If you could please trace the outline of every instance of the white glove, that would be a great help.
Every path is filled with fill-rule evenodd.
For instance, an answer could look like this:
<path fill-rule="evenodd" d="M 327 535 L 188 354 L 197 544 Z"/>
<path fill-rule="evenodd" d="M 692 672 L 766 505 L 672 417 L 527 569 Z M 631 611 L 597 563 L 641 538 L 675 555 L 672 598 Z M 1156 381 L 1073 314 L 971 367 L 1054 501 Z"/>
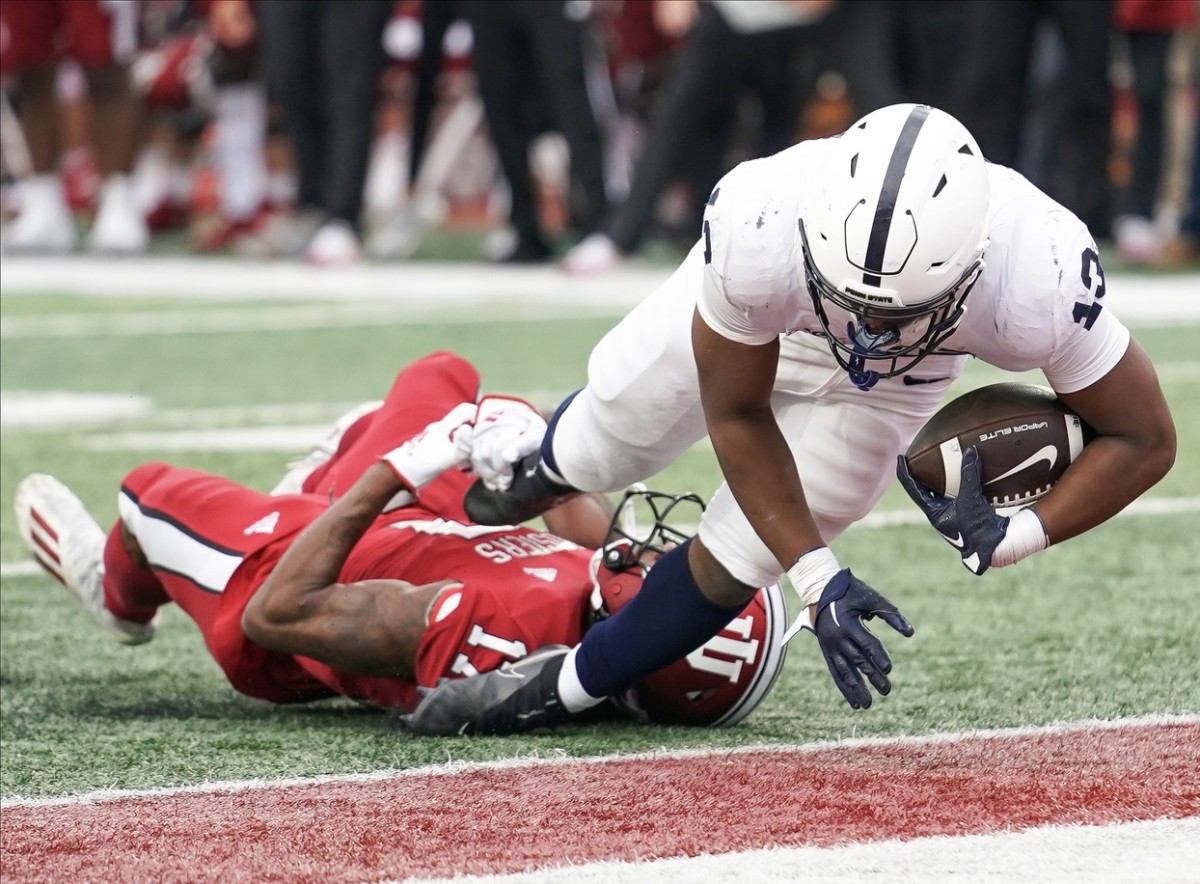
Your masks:
<path fill-rule="evenodd" d="M 503 491 L 510 487 L 513 479 L 513 465 L 539 448 L 547 427 L 546 421 L 534 407 L 524 400 L 501 396 L 486 396 L 480 401 L 475 419 L 470 454 L 471 467 L 489 489 Z"/>
<path fill-rule="evenodd" d="M 414 492 L 450 468 L 467 469 L 471 464 L 472 426 L 477 408 L 474 403 L 463 402 L 442 418 L 429 424 L 421 433 L 384 455 L 381 459 L 388 464 L 410 491 Z"/>

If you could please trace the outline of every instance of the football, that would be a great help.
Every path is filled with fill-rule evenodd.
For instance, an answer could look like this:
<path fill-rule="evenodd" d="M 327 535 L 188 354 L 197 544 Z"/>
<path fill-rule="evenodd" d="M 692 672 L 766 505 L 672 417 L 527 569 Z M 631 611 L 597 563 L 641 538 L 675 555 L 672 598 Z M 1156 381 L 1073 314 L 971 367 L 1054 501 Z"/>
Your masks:
<path fill-rule="evenodd" d="M 983 489 L 992 505 L 1001 508 L 1027 505 L 1046 493 L 1096 434 L 1079 417 L 1068 410 L 1051 389 L 1034 384 L 1002 383 L 979 388 L 949 402 L 931 417 L 915 437 L 905 455 L 910 473 L 931 491 L 950 497 L 957 496 L 962 452 L 970 446 L 976 446 L 981 460 Z"/>

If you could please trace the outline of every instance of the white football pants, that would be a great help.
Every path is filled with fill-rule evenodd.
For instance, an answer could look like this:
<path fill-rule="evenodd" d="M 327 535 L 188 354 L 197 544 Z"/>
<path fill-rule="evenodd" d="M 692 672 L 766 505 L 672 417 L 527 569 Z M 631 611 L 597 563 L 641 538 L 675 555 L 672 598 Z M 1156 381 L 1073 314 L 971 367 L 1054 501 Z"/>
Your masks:
<path fill-rule="evenodd" d="M 628 314 L 595 347 L 588 363 L 588 383 L 561 416 L 554 435 L 553 454 L 562 477 L 580 490 L 602 492 L 618 490 L 656 474 L 707 434 L 689 333 L 697 294 L 702 287 L 703 256 L 698 244 L 671 277 Z M 858 390 L 837 364 L 823 339 L 798 333 L 783 338 L 773 400 L 775 416 L 795 458 L 810 508 L 826 543 L 868 513 L 886 489 L 894 474 L 896 459 L 937 406 L 948 385 L 962 372 L 966 356 L 930 356 L 921 363 L 918 376 L 935 382 L 905 383 L 903 376 L 879 382 L 869 391 Z M 736 579 L 750 586 L 765 586 L 777 581 L 791 563 L 779 563 L 755 532 L 723 482 L 703 515 L 699 535 L 708 549 Z"/>

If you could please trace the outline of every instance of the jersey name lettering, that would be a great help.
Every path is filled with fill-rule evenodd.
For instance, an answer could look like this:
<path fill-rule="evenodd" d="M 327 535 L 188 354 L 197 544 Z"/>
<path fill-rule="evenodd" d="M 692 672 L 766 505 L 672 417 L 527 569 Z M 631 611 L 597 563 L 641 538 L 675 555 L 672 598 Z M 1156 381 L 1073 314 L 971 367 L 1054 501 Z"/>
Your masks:
<path fill-rule="evenodd" d="M 517 559 L 549 555 L 561 551 L 579 549 L 577 544 L 546 532 L 537 532 L 528 534 L 506 535 L 476 545 L 475 550 L 478 554 L 498 564 L 502 564 Z"/>

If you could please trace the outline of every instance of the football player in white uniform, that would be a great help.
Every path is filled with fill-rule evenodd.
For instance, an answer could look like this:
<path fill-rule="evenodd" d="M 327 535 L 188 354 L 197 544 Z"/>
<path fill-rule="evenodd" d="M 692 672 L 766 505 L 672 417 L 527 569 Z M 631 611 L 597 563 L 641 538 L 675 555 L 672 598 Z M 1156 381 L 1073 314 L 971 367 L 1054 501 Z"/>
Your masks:
<path fill-rule="evenodd" d="M 520 707 L 530 727 L 554 723 L 563 714 L 543 715 L 549 696 L 558 710 L 579 711 L 708 639 L 754 591 L 786 573 L 806 607 L 794 627 L 814 630 L 837 686 L 854 709 L 872 703 L 863 676 L 883 695 L 890 691 L 888 652 L 861 622 L 877 616 L 906 636 L 913 629 L 890 602 L 843 567 L 826 545 L 873 507 L 888 485 L 900 455 L 971 356 L 1013 372 L 1040 368 L 1057 394 L 1099 434 L 1049 494 L 1008 519 L 966 493 L 951 503 L 921 488 L 900 466 L 900 481 L 974 572 L 1007 565 L 1104 522 L 1164 476 L 1175 459 L 1175 429 L 1152 364 L 1125 327 L 1104 305 L 1105 279 L 1095 243 L 1082 222 L 1011 169 L 986 163 L 969 131 L 950 115 L 924 105 L 895 105 L 868 114 L 839 137 L 805 142 L 769 157 L 744 162 L 724 177 L 709 197 L 701 238 L 673 276 L 608 333 L 591 354 L 588 385 L 560 406 L 537 454 L 522 464 L 510 489 L 472 487 L 465 503 L 474 520 L 486 523 L 529 518 L 562 494 L 622 488 L 665 467 L 707 432 L 725 477 L 693 541 L 661 560 L 634 602 L 522 684 L 486 697 L 454 689 L 434 692 L 418 712 L 430 730 L 489 721 L 496 707 Z M 963 470 L 978 470 L 978 460 L 965 455 Z"/>

